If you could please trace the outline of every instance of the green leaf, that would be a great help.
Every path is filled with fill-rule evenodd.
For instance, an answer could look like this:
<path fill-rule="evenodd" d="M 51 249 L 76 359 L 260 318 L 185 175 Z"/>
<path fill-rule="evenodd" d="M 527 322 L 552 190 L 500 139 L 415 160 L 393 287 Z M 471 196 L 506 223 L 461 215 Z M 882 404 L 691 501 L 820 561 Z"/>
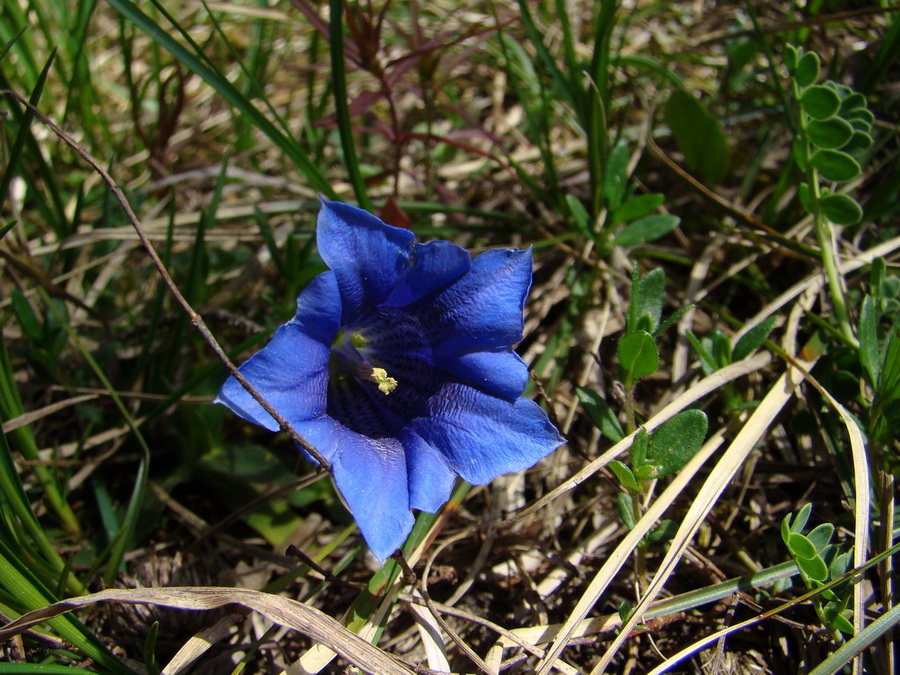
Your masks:
<path fill-rule="evenodd" d="M 613 226 L 632 221 L 647 215 L 656 210 L 664 202 L 664 195 L 656 193 L 657 194 L 645 194 L 630 199 L 625 202 L 615 211 L 611 220 L 611 225 Z"/>
<path fill-rule="evenodd" d="M 636 521 L 632 499 L 630 493 L 619 492 L 617 496 L 617 509 L 624 525 L 630 530 L 634 528 Z"/>
<path fill-rule="evenodd" d="M 806 503 L 797 514 L 790 528 L 791 532 L 796 533 L 802 532 L 805 528 L 811 513 L 812 507 L 812 503 Z"/>
<path fill-rule="evenodd" d="M 803 573 L 811 579 L 819 582 L 823 582 L 827 580 L 828 570 L 827 566 L 821 557 L 815 556 L 811 558 L 796 557 L 795 561 Z M 798 537 L 801 535 L 792 535 Z"/>
<path fill-rule="evenodd" d="M 875 121 L 875 117 L 873 113 L 866 108 L 859 108 L 861 109 L 849 110 L 841 116 L 852 124 L 856 121 L 864 123 L 867 129 L 871 129 Z"/>
<path fill-rule="evenodd" d="M 801 95 L 800 102 L 804 111 L 813 119 L 822 121 L 831 118 L 839 111 L 841 102 L 839 96 L 832 88 L 821 85 L 816 85 L 808 87 Z"/>
<path fill-rule="evenodd" d="M 662 543 L 670 540 L 674 537 L 678 530 L 679 525 L 674 520 L 668 519 L 664 519 L 646 535 L 647 543 L 654 544 Z"/>
<path fill-rule="evenodd" d="M 852 635 L 854 632 L 854 628 L 849 619 L 841 614 L 836 614 L 832 617 L 828 617 L 831 619 L 831 626 L 846 635 Z"/>
<path fill-rule="evenodd" d="M 633 289 L 631 302 L 634 306 L 634 314 L 637 318 L 650 317 L 651 325 L 647 331 L 653 333 L 660 320 L 664 299 L 665 274 L 663 268 L 656 268 L 640 279 Z"/>
<path fill-rule="evenodd" d="M 671 314 L 664 320 L 658 324 L 656 328 L 653 332 L 653 336 L 657 337 L 663 334 L 668 328 L 679 320 L 686 312 L 695 307 L 693 303 L 681 307 Z"/>
<path fill-rule="evenodd" d="M 710 375 L 719 368 L 711 352 L 706 347 L 692 332 L 688 331 L 687 336 L 689 342 L 699 357 L 702 369 L 706 375 Z"/>
<path fill-rule="evenodd" d="M 590 218 L 588 212 L 577 198 L 573 195 L 567 193 L 565 200 L 577 228 L 582 235 L 589 239 L 593 239 L 592 229 L 590 225 Z"/>
<path fill-rule="evenodd" d="M 646 459 L 657 467 L 656 478 L 674 473 L 681 469 L 700 449 L 706 436 L 708 425 L 707 417 L 701 410 L 689 409 L 680 413 L 664 424 L 652 435 Z"/>
<path fill-rule="evenodd" d="M 748 356 L 762 344 L 771 332 L 774 326 L 777 317 L 774 314 L 758 324 L 746 332 L 738 341 L 734 347 L 732 355 L 732 361 L 735 362 L 742 360 Z"/>
<path fill-rule="evenodd" d="M 886 401 L 900 397 L 900 332 L 889 334 L 886 345 L 882 349 L 883 356 L 882 361 L 882 366 L 878 390 L 879 395 Z"/>
<path fill-rule="evenodd" d="M 864 131 L 856 130 L 850 140 L 842 149 L 843 152 L 858 156 L 864 153 L 872 146 L 873 142 L 871 135 Z"/>
<path fill-rule="evenodd" d="M 805 88 L 813 84 L 818 80 L 820 73 L 820 63 L 818 55 L 813 52 L 806 52 L 800 58 L 797 64 L 795 77 L 800 87 Z"/>
<path fill-rule="evenodd" d="M 690 170 L 698 174 L 705 184 L 716 184 L 722 181 L 727 173 L 730 159 L 726 136 L 718 120 L 711 115 L 701 101 L 685 90 L 675 89 L 665 106 L 664 115 L 679 148 L 684 156 L 685 163 Z"/>
<path fill-rule="evenodd" d="M 622 485 L 631 492 L 638 493 L 641 491 L 638 483 L 633 473 L 629 467 L 620 461 L 616 460 L 611 460 L 608 465 L 610 469 L 616 476 Z"/>
<path fill-rule="evenodd" d="M 647 452 L 649 444 L 649 435 L 644 427 L 640 427 L 635 435 L 630 451 L 633 466 L 640 467 L 644 466 L 646 462 Z"/>
<path fill-rule="evenodd" d="M 818 554 L 817 550 L 814 544 L 804 535 L 793 532 L 789 535 L 788 543 L 788 547 L 792 555 L 799 560 L 808 560 L 816 558 Z"/>
<path fill-rule="evenodd" d="M 881 365 L 879 354 L 877 327 L 877 318 L 873 298 L 867 294 L 864 299 L 860 315 L 859 336 L 859 357 L 860 363 L 868 377 L 870 383 L 877 392 L 879 382 Z"/>
<path fill-rule="evenodd" d="M 812 542 L 816 549 L 817 554 L 821 555 L 833 536 L 835 528 L 831 523 L 822 523 L 807 534 L 807 538 Z"/>
<path fill-rule="evenodd" d="M 784 47 L 783 60 L 789 74 L 794 75 L 799 61 L 799 57 L 797 48 L 790 44 L 786 44 Z"/>
<path fill-rule="evenodd" d="M 845 552 L 835 557 L 835 558 L 829 566 L 829 579 L 836 579 L 840 577 L 848 571 L 850 567 L 852 559 L 852 551 L 847 551 Z"/>
<path fill-rule="evenodd" d="M 614 412 L 607 402 L 592 390 L 582 387 L 576 387 L 576 393 L 587 415 L 596 428 L 600 430 L 604 436 L 616 443 L 626 436 Z"/>
<path fill-rule="evenodd" d="M 808 213 L 810 212 L 809 187 L 808 183 L 802 181 L 798 187 L 798 195 L 802 208 Z"/>
<path fill-rule="evenodd" d="M 859 204 L 851 197 L 846 194 L 830 194 L 821 198 L 819 203 L 825 216 L 833 223 L 839 225 L 853 225 L 859 223 L 863 216 L 863 211 Z"/>
<path fill-rule="evenodd" d="M 613 213 L 620 207 L 628 179 L 627 169 L 628 171 L 629 149 L 625 142 L 618 142 L 608 156 L 603 179 L 603 193 L 608 209 Z"/>
<path fill-rule="evenodd" d="M 717 330 L 712 336 L 712 353 L 719 369 L 731 364 L 733 360 L 731 345 L 730 340 L 722 332 Z"/>
<path fill-rule="evenodd" d="M 644 331 L 635 331 L 624 336 L 619 342 L 617 348 L 617 353 L 621 368 L 633 378 L 646 376 L 656 372 L 659 366 L 659 355 L 654 339 L 650 334 Z"/>
<path fill-rule="evenodd" d="M 854 129 L 850 123 L 837 116 L 824 121 L 812 120 L 806 127 L 811 143 L 818 148 L 829 149 L 838 149 L 847 144 L 854 134 Z"/>
<path fill-rule="evenodd" d="M 851 180 L 861 174 L 861 169 L 857 161 L 845 152 L 834 150 L 818 150 L 812 156 L 810 160 L 811 165 L 818 170 L 822 177 L 828 180 L 839 182 Z"/>
<path fill-rule="evenodd" d="M 653 214 L 637 220 L 627 225 L 614 237 L 613 245 L 625 247 L 636 245 L 641 243 L 654 241 L 667 234 L 679 224 L 680 218 L 676 216 L 665 214 Z"/>
<path fill-rule="evenodd" d="M 851 93 L 845 97 L 843 97 L 840 110 L 842 115 L 846 115 L 846 114 L 856 110 L 867 110 L 867 103 L 866 98 L 863 94 L 851 91 Z"/>

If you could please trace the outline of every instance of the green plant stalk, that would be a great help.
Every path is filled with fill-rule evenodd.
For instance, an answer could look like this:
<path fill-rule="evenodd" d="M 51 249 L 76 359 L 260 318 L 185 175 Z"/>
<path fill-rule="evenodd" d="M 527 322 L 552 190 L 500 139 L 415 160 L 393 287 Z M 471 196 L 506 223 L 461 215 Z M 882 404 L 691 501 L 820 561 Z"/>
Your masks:
<path fill-rule="evenodd" d="M 646 548 L 639 546 L 634 549 L 635 557 L 635 576 L 637 584 L 637 598 L 642 595 L 646 586 L 647 567 L 646 562 Z M 641 496 L 644 492 L 644 482 L 640 480 L 639 484 L 642 488 L 641 493 L 630 492 L 635 522 L 639 521 L 642 516 Z"/>
<path fill-rule="evenodd" d="M 845 299 L 844 288 L 838 268 L 834 245 L 834 233 L 832 224 L 824 215 L 820 206 L 821 195 L 818 171 L 810 164 L 811 153 L 808 139 L 806 114 L 799 109 L 799 131 L 802 141 L 802 151 L 809 189 L 809 206 L 814 222 L 814 228 L 820 248 L 820 254 L 826 277 L 833 307 L 843 337 L 852 345 L 858 348 L 859 344 L 851 325 Z M 799 84 L 792 76 L 791 83 L 794 100 L 799 102 L 801 98 Z"/>

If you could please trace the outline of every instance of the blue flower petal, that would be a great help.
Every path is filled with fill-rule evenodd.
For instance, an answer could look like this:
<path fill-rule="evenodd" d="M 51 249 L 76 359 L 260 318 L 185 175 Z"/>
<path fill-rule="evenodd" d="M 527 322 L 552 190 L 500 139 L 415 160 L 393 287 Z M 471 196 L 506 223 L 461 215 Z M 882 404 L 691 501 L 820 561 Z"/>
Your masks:
<path fill-rule="evenodd" d="M 424 440 L 441 451 L 449 461 L 451 467 L 465 480 L 473 484 L 486 484 L 499 475 L 523 470 L 530 467 L 564 442 L 548 419 L 546 413 L 532 400 L 521 398 L 513 402 L 491 396 L 466 385 L 448 382 L 431 398 L 423 415 L 414 421 L 413 428 Z"/>
<path fill-rule="evenodd" d="M 335 483 L 355 519 L 362 534 L 373 554 L 382 562 L 403 544 L 414 523 L 409 503 L 405 455 L 401 444 L 395 439 L 372 439 L 344 428 L 338 443 L 339 449 L 332 461 Z"/>
<path fill-rule="evenodd" d="M 450 468 L 444 455 L 411 430 L 407 428 L 400 437 L 405 450 L 408 479 L 410 508 L 432 513 L 436 513 L 450 497 L 457 474 Z"/>
<path fill-rule="evenodd" d="M 437 362 L 442 370 L 483 391 L 511 401 L 521 396 L 527 384 L 529 374 L 527 365 L 509 346 L 488 351 L 478 351 Z"/>
<path fill-rule="evenodd" d="M 471 270 L 454 284 L 433 297 L 427 297 L 409 309 L 416 312 L 428 332 L 434 346 L 435 362 L 439 363 L 473 351 L 510 346 L 522 340 L 524 303 L 531 284 L 532 257 L 530 250 L 502 249 L 487 251 L 474 259 Z"/>
<path fill-rule="evenodd" d="M 295 318 L 304 328 L 306 333 L 327 345 L 331 345 L 340 327 L 341 313 L 341 298 L 336 276 L 333 271 L 326 271 L 313 279 L 304 289 L 298 297 Z"/>
<path fill-rule="evenodd" d="M 342 324 L 350 324 L 364 311 L 373 309 L 384 301 L 393 289 L 407 274 L 410 251 L 415 241 L 414 235 L 407 230 L 389 226 L 376 217 L 359 208 L 323 199 L 317 226 L 317 243 L 320 256 L 335 273 L 342 300 Z"/>
<path fill-rule="evenodd" d="M 447 241 L 439 240 L 417 245 L 413 247 L 408 274 L 394 289 L 384 304 L 396 307 L 401 307 L 420 299 L 429 294 L 449 286 L 469 271 L 472 265 L 471 255 L 466 250 Z"/>
<path fill-rule="evenodd" d="M 296 431 L 306 440 L 315 447 L 318 452 L 330 462 L 337 452 L 344 435 L 348 431 L 346 427 L 328 415 L 323 415 L 320 417 L 299 422 L 293 425 Z M 314 464 L 318 462 L 302 448 L 298 448 L 307 460 Z"/>
<path fill-rule="evenodd" d="M 330 345 L 339 326 L 340 312 L 340 300 L 334 275 L 330 271 L 316 277 L 298 297 L 296 316 L 279 328 L 266 346 L 242 365 L 239 370 L 273 407 L 294 426 L 299 422 L 323 415 L 325 411 L 329 371 Z M 224 384 L 214 402 L 224 405 L 243 418 L 274 432 L 280 428 L 275 421 L 232 375 Z"/>

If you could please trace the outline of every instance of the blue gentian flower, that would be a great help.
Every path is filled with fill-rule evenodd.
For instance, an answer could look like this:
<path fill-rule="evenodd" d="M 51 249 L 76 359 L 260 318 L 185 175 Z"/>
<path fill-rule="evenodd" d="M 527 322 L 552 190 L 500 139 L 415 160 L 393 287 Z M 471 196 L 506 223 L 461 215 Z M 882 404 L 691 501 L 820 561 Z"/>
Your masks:
<path fill-rule="evenodd" d="M 295 318 L 279 328 L 267 346 L 241 366 L 240 372 L 284 418 L 330 462 L 335 483 L 372 552 L 382 562 L 403 544 L 413 525 L 412 509 L 435 513 L 449 498 L 457 476 L 473 484 L 485 484 L 499 475 L 527 469 L 564 442 L 537 403 L 521 397 L 528 379 L 527 366 L 511 347 L 523 337 L 523 307 L 533 276 L 531 250 L 493 249 L 472 259 L 468 251 L 445 240 L 418 244 L 410 231 L 387 225 L 373 215 L 349 205 L 324 200 L 317 224 L 317 249 L 330 270 L 316 277 L 299 296 Z M 276 432 L 279 425 L 232 376 L 227 380 L 216 400 L 247 420 Z"/>

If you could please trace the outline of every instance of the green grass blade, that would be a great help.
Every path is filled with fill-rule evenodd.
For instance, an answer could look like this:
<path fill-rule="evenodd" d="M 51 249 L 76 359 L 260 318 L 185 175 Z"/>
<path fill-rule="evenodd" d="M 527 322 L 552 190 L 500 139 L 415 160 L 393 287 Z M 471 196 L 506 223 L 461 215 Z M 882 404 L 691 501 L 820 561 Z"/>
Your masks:
<path fill-rule="evenodd" d="M 18 602 L 20 607 L 25 611 L 46 607 L 57 600 L 32 572 L 4 543 L 0 540 L 0 583 Z M 85 656 L 93 660 L 108 672 L 125 675 L 129 675 L 133 672 L 109 652 L 95 635 L 79 621 L 71 615 L 64 615 L 47 621 L 57 634 L 80 650 Z"/>
<path fill-rule="evenodd" d="M 0 432 L 0 493 L 5 503 L 15 516 L 31 543 L 49 564 L 53 570 L 52 574 L 56 575 L 61 574 L 65 566 L 64 562 L 47 537 L 31 508 L 29 500 L 24 490 L 12 458 L 6 434 Z M 17 527 L 11 521 L 10 527 Z M 0 346 L 0 350 L 5 351 L 5 347 Z M 19 539 L 25 538 L 19 535 Z"/>
<path fill-rule="evenodd" d="M 78 519 L 67 502 L 55 476 L 44 463 L 39 462 L 39 448 L 29 426 L 25 425 L 17 428 L 4 435 L 4 447 L 8 438 L 24 457 L 34 462 L 33 468 L 34 474 L 44 491 L 44 496 L 64 528 L 73 535 L 81 533 Z M 7 421 L 24 414 L 24 407 L 14 378 L 12 365 L 4 339 L 0 334 L 0 420 Z M 22 510 L 19 515 L 48 559 L 55 562 L 57 557 L 53 548 L 38 531 L 33 529 L 34 524 Z M 4 477 L 7 484 L 12 487 L 12 477 Z M 8 470 L 15 472 L 10 458 Z M 19 480 L 16 473 L 15 482 Z M 60 570 L 62 565 L 59 559 Z M 9 454 L 8 450 L 2 452 Z"/>
<path fill-rule="evenodd" d="M 308 179 L 313 188 L 331 198 L 336 199 L 337 195 L 328 183 L 320 170 L 310 159 L 302 148 L 286 134 L 281 132 L 248 98 L 223 76 L 211 68 L 174 39 L 170 34 L 129 0 L 109 0 L 110 5 L 149 36 L 179 61 L 211 86 L 227 101 L 248 119 L 292 160 Z"/>
<path fill-rule="evenodd" d="M 330 17 L 329 34 L 331 50 L 332 80 L 337 123 L 348 177 L 359 205 L 368 211 L 373 211 L 373 207 L 365 186 L 356 153 L 348 104 L 344 53 L 343 12 L 343 0 L 330 0 Z"/>
<path fill-rule="evenodd" d="M 8 189 L 27 145 L 29 157 L 34 163 L 36 171 L 42 182 L 43 188 L 50 193 L 50 205 L 45 205 L 45 200 L 39 200 L 39 204 L 45 212 L 46 221 L 53 226 L 57 236 L 61 239 L 66 237 L 70 233 L 63 200 L 57 186 L 56 173 L 50 169 L 31 131 L 31 124 L 35 115 L 29 110 L 19 110 L 18 105 L 12 104 L 10 108 L 18 126 L 18 132 L 13 145 L 9 152 L 9 160 L 0 182 L 0 211 L 3 207 L 3 202 L 9 191 Z M 38 106 L 44 87 L 56 54 L 54 49 L 40 72 L 29 100 L 32 105 Z M 0 88 L 12 88 L 4 73 L 0 70 Z M 26 174 L 25 179 L 30 183 L 32 179 Z"/>

